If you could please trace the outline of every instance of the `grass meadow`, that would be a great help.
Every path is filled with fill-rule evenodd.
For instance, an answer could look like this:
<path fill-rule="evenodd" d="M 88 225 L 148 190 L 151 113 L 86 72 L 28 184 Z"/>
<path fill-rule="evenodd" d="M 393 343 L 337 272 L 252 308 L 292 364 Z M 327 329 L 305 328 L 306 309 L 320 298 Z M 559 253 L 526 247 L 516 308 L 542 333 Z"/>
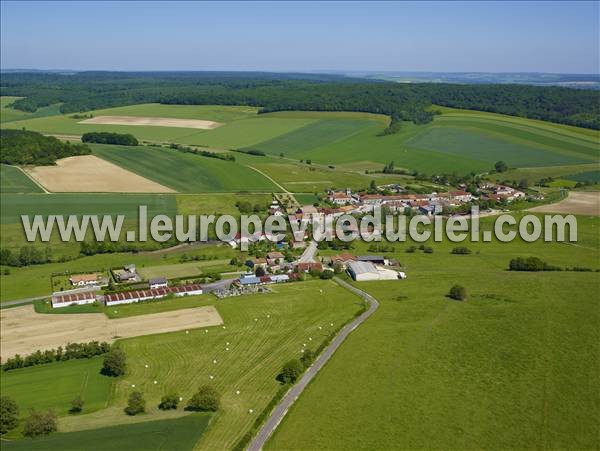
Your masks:
<path fill-rule="evenodd" d="M 167 449 L 174 451 L 187 451 L 191 449 L 209 425 L 211 416 L 206 414 L 193 414 L 179 418 L 113 426 L 84 431 L 51 434 L 51 436 L 10 442 L 3 442 L 3 449 L 13 451 L 77 451 L 83 449 L 87 451 L 103 451 L 109 449 L 119 449 L 135 451 L 158 451 Z"/>
<path fill-rule="evenodd" d="M 579 240 L 576 245 L 556 243 L 467 243 L 472 255 L 451 255 L 452 243 L 431 243 L 434 253 L 405 253 L 408 244 L 397 245 L 393 256 L 399 259 L 409 277 L 401 281 L 356 283 L 358 287 L 372 294 L 381 302 L 380 309 L 348 339 L 287 415 L 266 449 L 453 449 L 594 448 L 598 446 L 597 425 L 600 402 L 597 387 L 597 370 L 600 360 L 597 297 L 600 287 L 600 274 L 596 272 L 554 272 L 532 273 L 507 271 L 509 259 L 518 256 L 537 256 L 549 263 L 563 267 L 581 266 L 599 270 L 599 218 L 579 217 Z M 446 295 L 453 284 L 466 286 L 470 298 L 463 302 L 449 300 Z M 367 244 L 359 244 L 353 252 L 365 252 Z"/>
<path fill-rule="evenodd" d="M 42 365 L 3 372 L 0 380 L 1 394 L 12 397 L 19 406 L 21 419 L 29 415 L 29 409 L 43 410 L 52 409 L 60 416 L 68 415 L 72 400 L 79 396 L 85 401 L 84 412 L 88 413 L 107 407 L 113 379 L 100 374 L 102 363 L 102 357 L 88 359 L 76 360 Z"/>

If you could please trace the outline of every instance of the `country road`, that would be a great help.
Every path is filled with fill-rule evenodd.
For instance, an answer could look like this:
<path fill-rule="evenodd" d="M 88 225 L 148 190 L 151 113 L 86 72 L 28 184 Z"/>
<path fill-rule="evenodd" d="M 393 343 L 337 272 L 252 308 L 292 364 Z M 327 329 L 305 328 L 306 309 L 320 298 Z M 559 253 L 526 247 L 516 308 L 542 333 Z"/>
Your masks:
<path fill-rule="evenodd" d="M 333 279 L 340 285 L 358 295 L 369 303 L 369 307 L 366 311 L 342 328 L 332 341 L 318 357 L 315 361 L 312 366 L 308 368 L 302 377 L 286 394 L 270 415 L 262 427 L 246 449 L 249 451 L 257 451 L 261 450 L 268 439 L 275 430 L 289 409 L 307 386 L 340 346 L 352 331 L 354 330 L 375 312 L 379 306 L 378 301 L 370 295 L 356 288 L 337 277 Z"/>

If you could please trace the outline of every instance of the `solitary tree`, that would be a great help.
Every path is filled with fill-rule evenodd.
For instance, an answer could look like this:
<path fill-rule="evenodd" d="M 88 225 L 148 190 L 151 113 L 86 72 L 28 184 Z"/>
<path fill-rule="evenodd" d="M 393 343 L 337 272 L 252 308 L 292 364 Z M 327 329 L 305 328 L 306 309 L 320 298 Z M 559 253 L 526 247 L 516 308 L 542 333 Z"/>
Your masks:
<path fill-rule="evenodd" d="M 450 290 L 450 291 L 448 296 L 453 299 L 462 301 L 466 299 L 467 297 L 467 292 L 465 287 L 458 285 L 454 285 Z"/>
<path fill-rule="evenodd" d="M 128 406 L 123 410 L 129 415 L 136 415 L 145 411 L 146 402 L 144 398 L 142 392 L 136 391 L 131 393 L 128 400 Z"/>
<path fill-rule="evenodd" d="M 33 437 L 41 435 L 46 435 L 57 430 L 57 415 L 51 410 L 44 412 L 31 410 L 30 415 L 25 421 L 23 432 L 24 436 Z"/>
<path fill-rule="evenodd" d="M 169 393 L 171 394 L 164 395 L 161 399 L 161 401 L 158 407 L 162 410 L 166 410 L 177 409 L 180 399 L 179 400 L 179 395 L 176 393 Z"/>
<path fill-rule="evenodd" d="M 125 352 L 118 348 L 114 348 L 109 352 L 105 355 L 103 363 L 102 374 L 116 377 L 125 374 L 126 370 L 126 357 Z"/>
<path fill-rule="evenodd" d="M 494 166 L 496 171 L 497 172 L 501 173 L 507 171 L 508 167 L 506 163 L 503 161 L 497 161 Z"/>
<path fill-rule="evenodd" d="M 18 424 L 18 420 L 19 410 L 18 406 L 15 401 L 11 398 L 7 396 L 2 396 L 0 399 L 0 434 L 4 434 L 10 430 L 14 429 Z"/>
<path fill-rule="evenodd" d="M 281 371 L 277 378 L 281 382 L 285 384 L 290 383 L 294 383 L 300 376 L 304 370 L 304 367 L 301 361 L 297 359 L 294 359 L 289 361 L 283 366 Z"/>
<path fill-rule="evenodd" d="M 189 401 L 186 408 L 187 410 L 198 411 L 217 411 L 220 407 L 220 394 L 212 387 L 206 385 L 199 388 L 199 389 L 192 397 Z"/>

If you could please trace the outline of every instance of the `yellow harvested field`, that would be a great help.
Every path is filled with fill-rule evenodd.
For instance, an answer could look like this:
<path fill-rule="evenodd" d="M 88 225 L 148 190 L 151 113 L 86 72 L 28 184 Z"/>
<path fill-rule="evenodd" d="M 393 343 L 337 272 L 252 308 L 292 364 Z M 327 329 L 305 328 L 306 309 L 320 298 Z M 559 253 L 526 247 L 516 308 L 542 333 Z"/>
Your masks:
<path fill-rule="evenodd" d="M 56 166 L 40 166 L 25 168 L 26 172 L 48 191 L 53 192 L 95 192 L 144 193 L 175 193 L 172 189 L 150 180 L 93 155 L 69 157 L 58 160 Z"/>
<path fill-rule="evenodd" d="M 600 216 L 600 192 L 570 192 L 567 198 L 553 204 L 544 205 L 532 208 L 528 211 L 548 213 L 573 214 L 581 215 Z"/>
<path fill-rule="evenodd" d="M 199 129 L 213 129 L 222 125 L 221 123 L 205 120 L 185 119 L 150 117 L 128 116 L 98 116 L 78 122 L 82 124 L 123 125 L 130 126 L 154 126 Z"/>
<path fill-rule="evenodd" d="M 108 319 L 104 314 L 37 314 L 31 304 L 24 306 L 0 310 L 0 357 L 4 360 L 17 354 L 24 355 L 40 350 L 51 349 L 77 342 L 101 341 L 112 342 L 119 338 L 125 338 L 219 325 L 224 322 L 215 307 L 209 306 L 115 319 Z"/>

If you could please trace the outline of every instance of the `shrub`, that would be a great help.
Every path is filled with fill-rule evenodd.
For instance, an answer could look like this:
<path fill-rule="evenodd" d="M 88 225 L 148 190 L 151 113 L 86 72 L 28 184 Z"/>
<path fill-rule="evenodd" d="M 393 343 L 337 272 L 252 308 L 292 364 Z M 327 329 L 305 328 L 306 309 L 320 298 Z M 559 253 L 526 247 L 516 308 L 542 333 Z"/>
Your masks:
<path fill-rule="evenodd" d="M 126 414 L 131 416 L 136 415 L 145 411 L 146 402 L 144 398 L 142 392 L 136 391 L 131 393 L 128 400 L 128 405 L 124 410 Z"/>
<path fill-rule="evenodd" d="M 466 299 L 467 297 L 467 292 L 465 287 L 458 285 L 454 285 L 450 290 L 448 296 L 453 299 L 462 301 Z"/>
<path fill-rule="evenodd" d="M 202 386 L 192 397 L 188 402 L 185 410 L 198 411 L 217 411 L 220 407 L 220 394 L 213 388 L 209 386 Z"/>
<path fill-rule="evenodd" d="M 319 276 L 321 280 L 322 279 L 326 280 L 328 279 L 332 279 L 334 275 L 334 271 L 326 270 L 325 270 L 321 272 Z"/>
<path fill-rule="evenodd" d="M 462 255 L 467 255 L 472 253 L 472 252 L 469 248 L 462 246 L 458 247 L 456 247 L 452 249 L 451 254 Z"/>
<path fill-rule="evenodd" d="M 102 374 L 117 377 L 125 374 L 126 370 L 126 357 L 125 352 L 118 348 L 115 348 L 108 353 L 104 358 L 102 370 Z"/>
<path fill-rule="evenodd" d="M 7 396 L 2 396 L 0 399 L 0 434 L 4 434 L 10 430 L 14 429 L 18 424 L 18 420 L 19 410 L 18 406 L 15 401 L 11 398 Z"/>
<path fill-rule="evenodd" d="M 158 407 L 162 410 L 168 410 L 177 409 L 178 405 L 180 401 L 179 395 L 176 393 L 171 393 L 166 395 L 161 398 L 161 401 Z"/>
<path fill-rule="evenodd" d="M 79 396 L 77 397 L 71 401 L 71 407 L 69 411 L 71 413 L 80 413 L 83 409 L 84 404 L 84 400 Z"/>
<path fill-rule="evenodd" d="M 308 368 L 313 362 L 316 356 L 315 355 L 311 350 L 308 349 L 307 348 L 300 359 L 301 362 L 304 367 L 304 368 Z"/>
<path fill-rule="evenodd" d="M 414 245 L 413 246 L 409 246 L 405 251 L 407 253 L 414 253 L 417 249 Z"/>
<path fill-rule="evenodd" d="M 42 435 L 47 435 L 57 430 L 57 415 L 51 410 L 43 412 L 31 410 L 30 415 L 25 421 L 23 432 L 23 435 L 30 437 L 34 437 Z"/>
<path fill-rule="evenodd" d="M 527 257 L 529 258 L 518 257 L 511 260 L 509 264 L 509 270 L 514 271 L 559 271 L 561 268 L 554 266 L 550 265 L 540 259 L 536 257 Z"/>
<path fill-rule="evenodd" d="M 433 253 L 434 251 L 432 247 L 428 247 L 428 246 L 423 248 L 423 252 L 429 254 Z"/>
<path fill-rule="evenodd" d="M 297 359 L 294 359 L 287 362 L 283 367 L 276 379 L 285 384 L 295 383 L 296 381 L 304 371 L 304 367 L 301 361 Z"/>

